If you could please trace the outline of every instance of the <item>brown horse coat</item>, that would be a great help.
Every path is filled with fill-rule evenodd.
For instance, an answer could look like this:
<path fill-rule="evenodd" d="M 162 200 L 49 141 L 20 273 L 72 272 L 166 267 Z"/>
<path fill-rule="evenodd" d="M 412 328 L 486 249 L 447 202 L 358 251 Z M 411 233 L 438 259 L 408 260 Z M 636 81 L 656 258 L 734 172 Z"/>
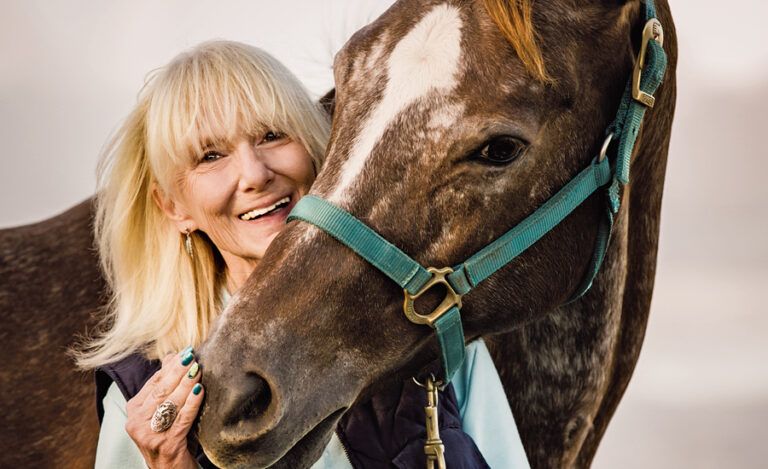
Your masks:
<path fill-rule="evenodd" d="M 87 200 L 59 215 L 36 224 L 0 230 L 0 342 L 4 351 L 0 376 L 0 407 L 3 415 L 0 427 L 0 440 L 3 446 L 0 459 L 1 467 L 47 468 L 52 467 L 82 468 L 93 467 L 98 429 L 94 398 L 95 390 L 93 374 L 77 371 L 68 352 L 78 337 L 96 322 L 100 308 L 105 300 L 105 285 L 93 245 L 91 201 Z"/>

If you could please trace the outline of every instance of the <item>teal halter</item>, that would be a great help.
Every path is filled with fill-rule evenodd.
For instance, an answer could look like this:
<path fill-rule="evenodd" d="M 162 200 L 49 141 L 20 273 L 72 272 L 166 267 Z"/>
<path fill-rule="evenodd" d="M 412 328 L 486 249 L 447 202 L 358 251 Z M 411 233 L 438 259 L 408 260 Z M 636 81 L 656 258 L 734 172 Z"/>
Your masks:
<path fill-rule="evenodd" d="M 413 323 L 430 325 L 435 331 L 441 348 L 445 384 L 449 381 L 464 360 L 465 343 L 460 314 L 461 298 L 488 277 L 509 263 L 557 225 L 598 189 L 605 188 L 607 201 L 605 214 L 598 228 L 598 235 L 590 266 L 581 284 L 570 301 L 577 299 L 589 290 L 602 262 L 609 242 L 614 218 L 620 208 L 620 188 L 629 183 L 630 160 L 645 111 L 654 105 L 654 94 L 664 75 L 667 59 L 662 47 L 663 39 L 662 27 L 656 16 L 653 0 L 646 0 L 646 22 L 643 32 L 641 48 L 632 76 L 626 86 L 616 118 L 606 131 L 607 136 L 599 155 L 585 168 L 537 210 L 499 238 L 462 263 L 452 268 L 425 268 L 349 213 L 325 200 L 313 195 L 304 196 L 292 210 L 287 220 L 303 220 L 320 228 L 354 251 L 404 289 L 404 313 Z M 447 291 L 445 298 L 433 312 L 425 315 L 415 311 L 414 300 L 436 284 L 443 284 Z M 611 145 L 613 138 L 619 138 L 616 145 Z M 612 169 L 610 160 L 616 161 Z"/>

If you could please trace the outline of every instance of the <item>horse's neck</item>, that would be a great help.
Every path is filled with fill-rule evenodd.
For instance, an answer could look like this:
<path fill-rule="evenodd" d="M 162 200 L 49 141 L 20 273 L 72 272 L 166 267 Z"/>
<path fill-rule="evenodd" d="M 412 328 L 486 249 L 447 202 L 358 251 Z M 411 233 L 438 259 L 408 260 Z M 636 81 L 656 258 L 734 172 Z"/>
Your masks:
<path fill-rule="evenodd" d="M 599 414 L 602 401 L 611 385 L 622 314 L 622 299 L 625 287 L 626 272 L 625 265 L 627 241 L 626 217 L 620 217 L 617 221 L 611 245 L 600 273 L 592 289 L 582 300 L 556 309 L 546 316 L 518 330 L 489 339 L 489 345 L 505 388 L 529 458 L 533 467 L 567 467 L 573 465 Z"/>
<path fill-rule="evenodd" d="M 512 408 L 532 467 L 589 467 L 599 442 L 628 384 L 638 358 L 645 333 L 655 275 L 662 191 L 673 103 L 668 106 L 668 114 L 659 113 L 657 121 L 649 124 L 646 138 L 635 157 L 644 163 L 633 166 L 634 183 L 625 190 L 622 206 L 603 265 L 591 290 L 579 301 L 556 309 L 540 319 L 512 332 L 487 339 Z M 666 99 L 674 100 L 674 82 L 672 84 Z"/>
<path fill-rule="evenodd" d="M 645 333 L 655 275 L 662 194 L 671 126 L 675 106 L 677 46 L 674 25 L 666 1 L 659 1 L 656 6 L 665 29 L 665 47 L 669 61 L 664 82 L 659 90 L 655 108 L 646 115 L 632 167 L 632 182 L 625 190 L 622 207 L 603 266 L 590 292 L 576 303 L 556 309 L 546 316 L 515 331 L 487 339 L 511 405 L 532 467 L 589 467 L 598 444 L 628 384 L 638 358 Z"/>

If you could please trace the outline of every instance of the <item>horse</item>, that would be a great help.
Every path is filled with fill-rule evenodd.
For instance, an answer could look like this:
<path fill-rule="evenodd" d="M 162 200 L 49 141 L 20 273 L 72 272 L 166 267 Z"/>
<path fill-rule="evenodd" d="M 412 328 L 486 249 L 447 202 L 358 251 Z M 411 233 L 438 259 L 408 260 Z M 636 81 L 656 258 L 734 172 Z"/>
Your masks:
<path fill-rule="evenodd" d="M 93 205 L 89 199 L 52 218 L 30 225 L 0 230 L 0 310 L 2 317 L 0 328 L 0 341 L 5 350 L 0 378 L 1 383 L 0 406 L 3 410 L 3 423 L 0 427 L 0 438 L 3 446 L 0 467 L 42 467 L 93 468 L 99 425 L 95 409 L 95 390 L 93 374 L 77 370 L 68 352 L 75 344 L 77 339 L 98 323 L 107 299 L 107 290 L 95 251 L 92 231 Z"/>
<path fill-rule="evenodd" d="M 424 266 L 455 266 L 524 220 L 612 143 L 605 135 L 619 108 L 648 31 L 658 43 L 661 31 L 649 29 L 643 14 L 649 6 L 639 0 L 546 1 L 454 0 L 400 0 L 371 24 L 356 32 L 336 56 L 333 69 L 336 86 L 332 132 L 324 165 L 309 193 L 346 211 Z M 591 267 L 607 201 L 599 190 L 532 246 L 464 297 L 461 314 L 466 340 L 485 337 L 502 381 L 532 467 L 589 467 L 605 430 L 630 380 L 644 336 L 653 288 L 664 177 L 675 101 L 676 39 L 669 6 L 662 0 L 656 10 L 669 63 L 665 79 L 654 95 L 635 99 L 648 108 L 632 154 L 632 183 L 614 194 L 618 208 L 601 267 L 586 294 L 571 301 Z M 277 236 L 259 266 L 222 313 L 200 353 L 206 397 L 199 424 L 199 439 L 214 464 L 229 467 L 307 467 L 318 457 L 345 410 L 421 372 L 441 354 L 431 329 L 410 323 L 403 315 L 403 289 L 342 243 L 313 224 L 297 220 Z M 430 290 L 419 300 L 424 311 L 440 302 L 440 292 Z"/>

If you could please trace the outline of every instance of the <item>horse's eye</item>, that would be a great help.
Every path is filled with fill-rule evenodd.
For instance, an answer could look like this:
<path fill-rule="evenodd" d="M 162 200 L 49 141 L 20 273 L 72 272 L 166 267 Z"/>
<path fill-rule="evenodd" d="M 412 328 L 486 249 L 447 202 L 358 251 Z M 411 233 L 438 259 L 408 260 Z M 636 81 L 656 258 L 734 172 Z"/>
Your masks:
<path fill-rule="evenodd" d="M 489 163 L 498 165 L 510 163 L 521 156 L 525 151 L 527 147 L 526 143 L 518 138 L 509 136 L 499 136 L 487 141 L 473 156 L 476 158 Z"/>

